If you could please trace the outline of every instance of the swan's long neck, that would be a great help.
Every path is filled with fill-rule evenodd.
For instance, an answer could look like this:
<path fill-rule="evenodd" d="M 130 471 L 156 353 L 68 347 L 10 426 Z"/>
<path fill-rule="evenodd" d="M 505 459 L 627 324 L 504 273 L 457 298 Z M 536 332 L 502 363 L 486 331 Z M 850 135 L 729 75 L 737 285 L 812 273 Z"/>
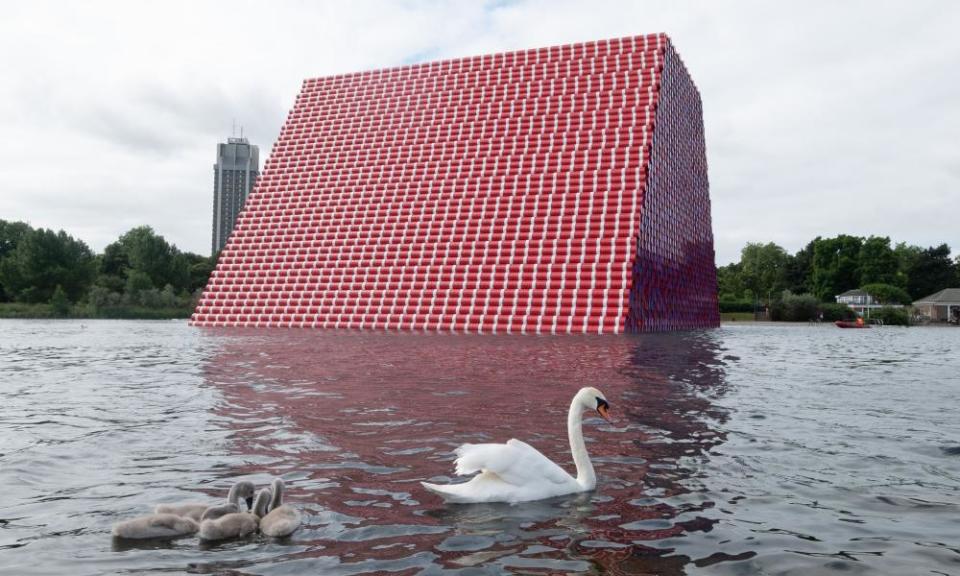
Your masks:
<path fill-rule="evenodd" d="M 267 514 L 269 508 L 270 500 L 272 499 L 272 495 L 270 491 L 266 489 L 261 489 L 257 495 L 253 509 L 255 515 L 261 518 Z"/>
<path fill-rule="evenodd" d="M 283 504 L 283 492 L 285 487 L 283 481 L 278 478 L 272 484 L 272 496 L 269 507 L 272 510 L 277 508 Z"/>
<path fill-rule="evenodd" d="M 596 485 L 596 476 L 585 445 L 582 432 L 582 405 L 576 397 L 571 404 L 568 416 L 568 435 L 572 454 L 577 470 L 576 482 L 585 490 L 592 490 Z"/>
<path fill-rule="evenodd" d="M 241 484 L 237 483 L 230 487 L 227 499 L 228 503 L 233 504 L 239 506 L 240 498 L 240 494 Z"/>

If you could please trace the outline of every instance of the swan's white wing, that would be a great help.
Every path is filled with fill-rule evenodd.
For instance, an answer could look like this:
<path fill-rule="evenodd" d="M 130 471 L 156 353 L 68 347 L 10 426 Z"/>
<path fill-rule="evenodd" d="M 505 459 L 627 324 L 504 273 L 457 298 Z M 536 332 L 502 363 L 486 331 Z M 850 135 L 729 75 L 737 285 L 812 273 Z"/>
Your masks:
<path fill-rule="evenodd" d="M 533 482 L 546 482 L 556 484 L 567 484 L 573 480 L 569 474 L 548 458 L 531 446 L 519 440 L 511 439 L 505 444 L 463 444 L 455 452 L 458 457 L 456 461 L 456 474 L 465 475 L 483 471 L 494 473 L 505 482 L 518 486 L 523 486 Z"/>

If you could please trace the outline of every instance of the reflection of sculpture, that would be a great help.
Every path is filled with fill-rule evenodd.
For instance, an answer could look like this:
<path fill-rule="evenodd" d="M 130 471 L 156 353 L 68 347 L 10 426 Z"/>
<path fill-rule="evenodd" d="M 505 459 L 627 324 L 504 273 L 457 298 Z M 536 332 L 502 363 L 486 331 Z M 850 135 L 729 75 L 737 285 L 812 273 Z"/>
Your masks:
<path fill-rule="evenodd" d="M 638 546 L 634 542 L 710 530 L 710 520 L 695 521 L 696 511 L 713 504 L 690 497 L 682 506 L 662 499 L 689 491 L 687 484 L 697 473 L 697 459 L 725 438 L 713 426 L 727 417 L 709 398 L 726 393 L 722 370 L 713 333 L 679 333 L 618 338 L 588 337 L 535 339 L 505 336 L 486 338 L 346 332 L 300 331 L 292 332 L 224 332 L 220 349 L 205 367 L 206 381 L 223 396 L 213 421 L 234 431 L 227 447 L 251 465 L 236 473 L 275 475 L 297 469 L 298 504 L 306 527 L 293 535 L 300 544 L 317 543 L 310 555 L 352 556 L 374 567 L 401 557 L 452 568 L 467 566 L 522 566 L 572 571 L 589 570 L 585 556 L 605 567 L 656 565 L 666 574 L 680 574 L 685 560 L 658 558 L 668 553 Z M 512 506 L 498 505 L 443 506 L 419 486 L 419 481 L 448 484 L 453 450 L 463 443 L 502 442 L 514 436 L 524 438 L 561 466 L 572 470 L 565 420 L 572 394 L 585 383 L 598 383 L 620 416 L 615 426 L 588 416 L 583 423 L 584 439 L 599 478 L 597 491 Z M 519 555 L 532 542 L 556 550 L 533 558 Z M 511 398 L 511 402 L 492 407 L 489 398 Z M 621 549 L 602 548 L 604 542 L 627 546 Z M 677 514 L 694 515 L 678 521 Z"/>

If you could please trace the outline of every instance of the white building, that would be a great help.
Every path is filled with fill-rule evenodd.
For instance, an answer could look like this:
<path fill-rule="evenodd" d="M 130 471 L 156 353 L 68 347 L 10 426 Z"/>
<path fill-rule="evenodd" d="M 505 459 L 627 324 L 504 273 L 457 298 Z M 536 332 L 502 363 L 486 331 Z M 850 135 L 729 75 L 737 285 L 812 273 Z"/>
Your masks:
<path fill-rule="evenodd" d="M 931 295 L 918 300 L 913 303 L 914 308 L 934 321 L 944 321 L 956 323 L 960 323 L 960 288 L 948 288 Z"/>
<path fill-rule="evenodd" d="M 862 290 L 854 289 L 835 296 L 836 302 L 840 304 L 844 304 L 856 311 L 858 315 L 863 316 L 867 315 L 868 310 L 884 307 L 877 303 L 870 294 Z"/>
<path fill-rule="evenodd" d="M 870 311 L 876 309 L 885 307 L 898 308 L 903 308 L 902 304 L 885 304 L 877 302 L 869 293 L 859 289 L 854 289 L 835 296 L 836 302 L 842 304 L 846 305 L 855 311 L 858 315 L 868 317 L 870 316 Z"/>

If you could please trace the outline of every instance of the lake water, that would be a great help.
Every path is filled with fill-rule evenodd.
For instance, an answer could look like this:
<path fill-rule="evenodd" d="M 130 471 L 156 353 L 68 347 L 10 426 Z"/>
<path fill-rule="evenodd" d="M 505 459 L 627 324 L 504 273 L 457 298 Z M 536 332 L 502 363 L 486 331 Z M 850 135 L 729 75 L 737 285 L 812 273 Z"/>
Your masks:
<path fill-rule="evenodd" d="M 277 330 L 204 331 L 176 322 L 72 321 L 0 321 L 0 574 L 427 574 L 568 573 L 679 574 L 960 574 L 960 330 L 945 328 L 842 330 L 829 326 L 731 325 L 714 331 L 606 337 L 466 336 Z M 614 425 L 589 416 L 583 428 L 600 480 L 595 492 L 519 505 L 446 505 L 418 485 L 420 480 L 447 481 L 452 473 L 452 450 L 462 442 L 525 440 L 572 471 L 564 420 L 571 396 L 583 385 L 597 385 L 611 402 Z M 150 511 L 154 503 L 221 499 L 232 482 L 243 477 L 265 485 L 275 475 L 286 479 L 290 501 L 304 512 L 304 526 L 281 542 L 255 537 L 207 547 L 192 537 L 165 543 L 128 544 L 111 539 L 112 523 Z"/>

